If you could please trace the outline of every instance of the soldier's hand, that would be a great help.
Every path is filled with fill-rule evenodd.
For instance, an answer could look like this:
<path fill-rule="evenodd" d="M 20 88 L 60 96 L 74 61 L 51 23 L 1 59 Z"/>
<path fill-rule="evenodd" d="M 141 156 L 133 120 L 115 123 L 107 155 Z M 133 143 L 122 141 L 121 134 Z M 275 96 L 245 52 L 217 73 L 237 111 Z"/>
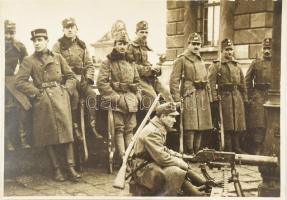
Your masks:
<path fill-rule="evenodd" d="M 136 93 L 136 96 L 139 102 L 143 101 L 142 100 L 142 96 L 140 92 Z"/>
<path fill-rule="evenodd" d="M 155 65 L 154 64 L 151 68 L 152 71 L 154 75 L 159 76 L 161 75 L 161 66 Z"/>
<path fill-rule="evenodd" d="M 86 73 L 86 77 L 89 83 L 91 84 L 95 83 L 94 82 L 95 69 L 92 67 L 90 68 L 88 68 Z"/>
<path fill-rule="evenodd" d="M 44 89 L 39 89 L 38 93 L 36 93 L 34 97 L 35 97 L 35 99 L 39 100 L 43 95 L 44 93 Z"/>

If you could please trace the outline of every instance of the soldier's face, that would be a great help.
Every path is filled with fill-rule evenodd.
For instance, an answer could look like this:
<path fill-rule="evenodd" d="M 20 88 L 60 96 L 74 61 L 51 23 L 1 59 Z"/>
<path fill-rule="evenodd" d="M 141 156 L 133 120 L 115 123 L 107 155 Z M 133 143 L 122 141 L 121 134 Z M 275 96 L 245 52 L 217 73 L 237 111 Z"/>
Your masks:
<path fill-rule="evenodd" d="M 270 47 L 263 47 L 263 56 L 266 57 L 271 57 L 272 56 L 272 52 Z"/>
<path fill-rule="evenodd" d="M 147 29 L 145 30 L 139 30 L 137 33 L 137 37 L 140 39 L 144 41 L 147 39 L 148 35 L 148 30 Z"/>
<path fill-rule="evenodd" d="M 126 52 L 127 48 L 127 43 L 126 42 L 118 41 L 115 43 L 115 48 L 119 53 L 124 54 Z"/>
<path fill-rule="evenodd" d="M 78 30 L 76 25 L 72 25 L 70 26 L 64 27 L 63 30 L 65 36 L 72 39 L 76 38 L 76 37 Z"/>
<path fill-rule="evenodd" d="M 234 54 L 234 49 L 230 47 L 228 47 L 223 50 L 223 55 L 227 60 L 231 60 L 233 58 Z"/>
<path fill-rule="evenodd" d="M 38 37 L 33 40 L 34 47 L 36 52 L 40 52 L 46 49 L 47 47 L 48 41 L 49 40 L 44 37 Z"/>
<path fill-rule="evenodd" d="M 201 43 L 190 42 L 188 46 L 188 49 L 192 52 L 196 54 L 198 54 L 200 50 L 201 46 Z"/>
<path fill-rule="evenodd" d="M 171 115 L 161 115 L 160 119 L 161 119 L 164 125 L 169 128 L 172 128 L 173 126 L 176 121 L 175 116 Z"/>
<path fill-rule="evenodd" d="M 15 32 L 6 32 L 5 35 L 5 40 L 8 41 L 13 41 L 15 37 Z"/>

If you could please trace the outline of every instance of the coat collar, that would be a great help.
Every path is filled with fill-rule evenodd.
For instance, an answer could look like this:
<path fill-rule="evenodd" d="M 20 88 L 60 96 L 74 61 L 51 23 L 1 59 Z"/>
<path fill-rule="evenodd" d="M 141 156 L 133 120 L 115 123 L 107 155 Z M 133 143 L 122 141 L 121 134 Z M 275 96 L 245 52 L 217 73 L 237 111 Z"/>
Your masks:
<path fill-rule="evenodd" d="M 165 127 L 161 121 L 156 115 L 155 117 L 150 120 L 151 123 L 160 130 L 160 133 L 164 135 L 168 132 L 167 131 Z"/>
<path fill-rule="evenodd" d="M 131 44 L 136 47 L 143 47 L 147 49 L 148 51 L 152 51 L 152 49 L 148 46 L 147 42 L 144 42 L 139 39 L 137 39 L 133 41 L 132 40 Z"/>
<path fill-rule="evenodd" d="M 126 54 L 123 54 L 125 55 L 119 53 L 114 47 L 111 53 L 107 55 L 107 58 L 113 62 L 114 61 L 123 60 L 127 60 Z"/>
<path fill-rule="evenodd" d="M 15 40 L 14 40 L 10 42 L 5 41 L 5 45 L 7 42 L 8 46 L 10 43 L 12 47 L 13 45 L 14 49 L 15 47 L 18 52 L 22 51 L 21 50 L 22 45 L 19 41 Z"/>
<path fill-rule="evenodd" d="M 193 62 L 199 59 L 200 61 L 202 59 L 200 55 L 199 54 L 195 54 L 187 49 L 183 52 L 183 54 L 182 55 L 192 62 Z"/>
<path fill-rule="evenodd" d="M 232 62 L 237 64 L 239 62 L 233 58 L 235 57 L 233 57 L 232 60 L 227 60 L 223 55 L 221 58 L 221 63 L 227 63 Z"/>
<path fill-rule="evenodd" d="M 70 48 L 74 42 L 76 42 L 82 49 L 86 49 L 86 44 L 81 40 L 80 40 L 77 36 L 75 40 L 76 41 L 73 41 L 65 36 L 64 36 L 61 38 L 57 40 L 59 41 L 61 50 L 66 50 Z"/>
<path fill-rule="evenodd" d="M 55 61 L 54 57 L 55 55 L 52 51 L 48 50 L 47 52 L 48 56 L 46 60 L 44 60 L 41 58 L 41 54 L 37 53 L 38 52 L 34 52 L 33 55 L 35 58 L 43 63 L 43 66 L 47 66 L 49 64 L 54 62 Z"/>

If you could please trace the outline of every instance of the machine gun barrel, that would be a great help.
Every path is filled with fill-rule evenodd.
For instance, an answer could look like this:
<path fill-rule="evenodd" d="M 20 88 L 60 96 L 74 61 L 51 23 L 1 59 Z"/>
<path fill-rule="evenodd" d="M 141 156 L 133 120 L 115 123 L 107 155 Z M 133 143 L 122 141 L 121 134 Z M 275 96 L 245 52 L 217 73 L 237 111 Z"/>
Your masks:
<path fill-rule="evenodd" d="M 236 163 L 239 163 L 249 165 L 274 165 L 278 164 L 278 157 L 272 156 L 265 156 L 241 154 L 235 154 L 235 159 Z"/>

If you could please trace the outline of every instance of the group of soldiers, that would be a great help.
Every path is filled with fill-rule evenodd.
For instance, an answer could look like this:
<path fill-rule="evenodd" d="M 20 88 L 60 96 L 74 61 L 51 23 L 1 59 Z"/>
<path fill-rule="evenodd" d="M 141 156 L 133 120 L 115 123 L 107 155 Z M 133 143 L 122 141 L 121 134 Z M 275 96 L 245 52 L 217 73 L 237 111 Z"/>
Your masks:
<path fill-rule="evenodd" d="M 140 184 L 151 190 L 162 191 L 162 194 L 173 194 L 180 188 L 184 189 L 188 195 L 205 195 L 195 187 L 206 183 L 189 169 L 187 163 L 180 158 L 180 154 L 169 149 L 165 145 L 167 132 L 172 131 L 179 110 L 182 117 L 184 152 L 191 154 L 198 152 L 201 147 L 202 134 L 215 128 L 224 129 L 225 151 L 234 151 L 238 153 L 245 153 L 240 146 L 240 135 L 248 129 L 252 136 L 254 148 L 251 153 L 258 154 L 265 135 L 265 124 L 263 104 L 266 100 L 270 84 L 271 38 L 265 38 L 262 45 L 263 57 L 254 61 L 251 65 L 245 77 L 238 61 L 234 60 L 234 47 L 231 39 L 224 39 L 221 44 L 221 57 L 213 62 L 207 70 L 204 61 L 200 55 L 200 50 L 202 42 L 199 34 L 193 32 L 187 40 L 188 44 L 184 52 L 175 59 L 170 79 L 169 90 L 157 79 L 161 74 L 161 66 L 157 64 L 151 64 L 148 59 L 148 53 L 152 49 L 146 44 L 149 30 L 147 21 L 140 21 L 136 26 L 136 37 L 134 41 L 128 41 L 125 34 L 118 33 L 115 37 L 112 51 L 101 65 L 96 84 L 101 96 L 101 108 L 112 110 L 114 123 L 116 149 L 120 158 L 124 157 L 125 151 L 132 140 L 134 132 L 138 124 L 143 120 L 159 93 L 166 103 L 157 106 L 154 116 L 142 131 L 141 137 L 136 142 L 134 147 L 135 155 L 131 168 L 138 166 L 143 160 L 152 160 L 151 164 L 144 167 L 136 172 L 133 177 Z M 8 136 L 14 120 L 9 118 L 13 112 L 19 113 L 19 130 L 21 146 L 26 149 L 30 147 L 26 140 L 27 116 L 27 110 L 32 109 L 32 120 L 33 146 L 46 147 L 48 151 L 55 174 L 53 179 L 63 182 L 66 178 L 62 173 L 57 156 L 56 149 L 60 148 L 65 155 L 68 175 L 73 181 L 78 181 L 82 177 L 75 169 L 73 146 L 74 140 L 83 140 L 79 124 L 79 109 L 80 99 L 97 99 L 97 95 L 93 87 L 95 70 L 85 43 L 77 37 L 78 27 L 74 18 L 67 18 L 62 21 L 64 35 L 57 41 L 52 50 L 48 49 L 48 34 L 46 29 L 36 29 L 30 32 L 35 51 L 28 57 L 24 44 L 15 40 L 16 24 L 9 20 L 5 21 L 5 142 L 7 151 L 15 150 Z M 86 105 L 88 113 L 89 125 L 96 139 L 104 138 L 96 129 L 96 110 Z M 19 71 L 15 75 L 15 68 L 20 63 Z M 185 180 L 188 175 L 193 183 Z M 224 127 L 218 127 L 219 120 Z M 161 188 L 163 182 L 167 184 Z"/>

